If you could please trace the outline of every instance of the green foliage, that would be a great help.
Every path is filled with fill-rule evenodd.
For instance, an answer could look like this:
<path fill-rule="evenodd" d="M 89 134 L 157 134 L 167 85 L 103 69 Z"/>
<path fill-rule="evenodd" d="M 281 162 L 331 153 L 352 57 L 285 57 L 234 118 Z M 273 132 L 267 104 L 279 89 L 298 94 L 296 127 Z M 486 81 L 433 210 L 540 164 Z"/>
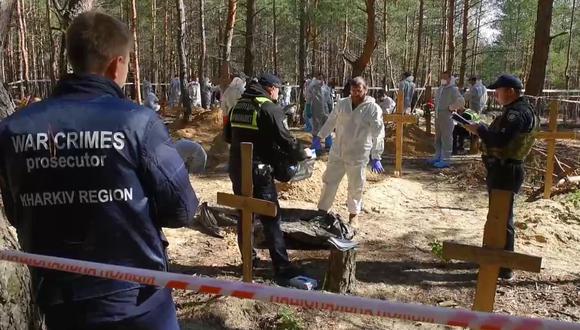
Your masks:
<path fill-rule="evenodd" d="M 568 201 L 572 203 L 576 208 L 580 207 L 580 188 L 573 193 L 568 196 Z"/>
<path fill-rule="evenodd" d="M 275 329 L 278 330 L 301 330 L 305 328 L 302 325 L 291 310 L 287 308 L 282 308 L 278 315 L 278 322 Z"/>
<path fill-rule="evenodd" d="M 442 261 L 444 262 L 448 262 L 451 260 L 449 259 L 444 257 L 443 254 L 443 246 L 442 242 L 436 240 L 428 244 L 431 249 L 432 254 Z"/>

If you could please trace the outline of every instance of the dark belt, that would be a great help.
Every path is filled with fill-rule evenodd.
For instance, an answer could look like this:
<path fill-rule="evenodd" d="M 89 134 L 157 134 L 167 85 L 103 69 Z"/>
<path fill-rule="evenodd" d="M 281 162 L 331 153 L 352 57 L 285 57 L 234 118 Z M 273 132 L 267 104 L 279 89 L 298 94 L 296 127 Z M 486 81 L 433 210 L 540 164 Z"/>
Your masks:
<path fill-rule="evenodd" d="M 510 165 L 522 165 L 523 161 L 522 160 L 508 159 L 501 159 L 496 157 L 488 156 L 482 156 L 482 159 L 486 166 L 494 166 L 501 165 L 499 166 Z"/>

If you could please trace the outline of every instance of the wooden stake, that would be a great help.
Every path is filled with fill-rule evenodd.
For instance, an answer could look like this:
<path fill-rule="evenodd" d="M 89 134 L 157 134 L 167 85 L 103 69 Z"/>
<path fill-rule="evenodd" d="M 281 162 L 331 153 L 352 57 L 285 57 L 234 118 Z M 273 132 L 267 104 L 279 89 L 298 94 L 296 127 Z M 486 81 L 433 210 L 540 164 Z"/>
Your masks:
<path fill-rule="evenodd" d="M 396 126 L 395 147 L 395 154 L 396 158 L 395 163 L 395 168 L 394 175 L 398 177 L 402 175 L 402 165 L 403 143 L 404 137 L 403 133 L 403 129 L 405 124 L 413 123 L 417 123 L 417 118 L 412 115 L 406 115 L 403 113 L 404 105 L 404 94 L 402 89 L 400 89 L 397 95 L 396 110 L 395 114 L 388 114 L 383 116 L 383 120 L 386 122 L 395 122 Z"/>
<path fill-rule="evenodd" d="M 484 228 L 483 247 L 477 247 L 448 242 L 443 243 L 443 254 L 445 258 L 463 260 L 480 263 L 480 265 L 474 302 L 473 310 L 488 312 L 493 312 L 497 283 L 500 267 L 504 267 L 535 272 L 540 272 L 541 266 L 541 258 L 503 250 L 506 242 L 506 233 L 511 201 L 513 195 L 512 191 L 492 190 L 491 195 L 490 207 L 486 223 Z"/>
<path fill-rule="evenodd" d="M 551 196 L 551 191 L 553 184 L 553 180 L 552 176 L 554 169 L 554 165 L 553 160 L 555 153 L 555 147 L 556 139 L 549 139 L 547 142 L 547 149 L 546 170 L 544 180 L 545 183 L 544 188 L 544 198 L 548 200 Z M 555 133 L 557 130 L 558 106 L 559 107 L 557 102 L 551 102 L 550 104 L 549 129 L 550 133 Z"/>
<path fill-rule="evenodd" d="M 222 193 L 217 193 L 217 200 L 218 204 L 232 207 L 242 211 L 242 231 L 241 235 L 242 247 L 243 273 L 243 282 L 252 282 L 253 275 L 252 262 L 252 240 L 253 217 L 254 213 L 274 217 L 277 213 L 277 208 L 275 203 L 253 198 L 252 160 L 253 146 L 251 143 L 241 143 L 242 167 L 242 196 Z"/>

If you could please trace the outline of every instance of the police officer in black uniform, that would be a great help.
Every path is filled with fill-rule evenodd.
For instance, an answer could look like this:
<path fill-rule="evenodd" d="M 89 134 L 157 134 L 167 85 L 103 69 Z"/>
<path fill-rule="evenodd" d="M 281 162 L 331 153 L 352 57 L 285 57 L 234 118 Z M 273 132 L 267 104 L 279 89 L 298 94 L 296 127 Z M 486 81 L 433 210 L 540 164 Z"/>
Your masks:
<path fill-rule="evenodd" d="M 489 192 L 494 189 L 513 191 L 507 227 L 507 238 L 505 250 L 514 251 L 514 237 L 513 204 L 515 195 L 519 192 L 524 180 L 523 162 L 531 149 L 535 141 L 535 134 L 539 126 L 539 118 L 535 115 L 533 107 L 521 94 L 523 87 L 521 82 L 517 77 L 505 74 L 499 77 L 497 81 L 487 88 L 495 90 L 495 97 L 499 104 L 503 106 L 503 113 L 494 120 L 490 126 L 476 124 L 465 127 L 472 133 L 480 136 L 482 143 L 482 157 L 487 170 L 487 187 Z M 511 269 L 502 268 L 499 274 L 501 278 L 510 279 L 514 276 Z"/>
<path fill-rule="evenodd" d="M 253 142 L 253 197 L 273 202 L 277 205 L 278 211 L 276 217 L 259 216 L 264 229 L 264 233 L 272 261 L 275 275 L 278 282 L 285 284 L 293 277 L 300 275 L 298 269 L 292 266 L 289 261 L 283 236 L 280 226 L 280 210 L 274 178 L 286 177 L 283 181 L 287 181 L 286 166 L 280 164 L 296 163 L 308 158 L 304 148 L 291 134 L 283 123 L 285 115 L 281 107 L 276 103 L 282 82 L 278 77 L 270 74 L 265 74 L 257 81 L 251 81 L 240 99 L 230 112 L 229 120 L 224 129 L 225 141 L 231 144 L 229 164 L 229 174 L 235 194 L 241 194 L 241 142 Z M 241 222 L 238 222 L 238 241 L 241 247 Z M 253 251 L 254 265 L 258 260 L 255 251 Z"/>

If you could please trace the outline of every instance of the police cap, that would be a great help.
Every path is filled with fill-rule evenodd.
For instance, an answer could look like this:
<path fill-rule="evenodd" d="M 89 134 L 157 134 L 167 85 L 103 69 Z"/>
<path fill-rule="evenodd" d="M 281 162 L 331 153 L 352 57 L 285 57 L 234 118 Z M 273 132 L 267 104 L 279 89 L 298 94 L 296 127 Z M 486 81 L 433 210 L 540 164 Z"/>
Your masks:
<path fill-rule="evenodd" d="M 489 89 L 506 88 L 511 88 L 520 90 L 523 89 L 523 85 L 519 78 L 516 77 L 512 75 L 506 74 L 499 76 L 498 78 L 494 83 L 488 86 Z"/>

